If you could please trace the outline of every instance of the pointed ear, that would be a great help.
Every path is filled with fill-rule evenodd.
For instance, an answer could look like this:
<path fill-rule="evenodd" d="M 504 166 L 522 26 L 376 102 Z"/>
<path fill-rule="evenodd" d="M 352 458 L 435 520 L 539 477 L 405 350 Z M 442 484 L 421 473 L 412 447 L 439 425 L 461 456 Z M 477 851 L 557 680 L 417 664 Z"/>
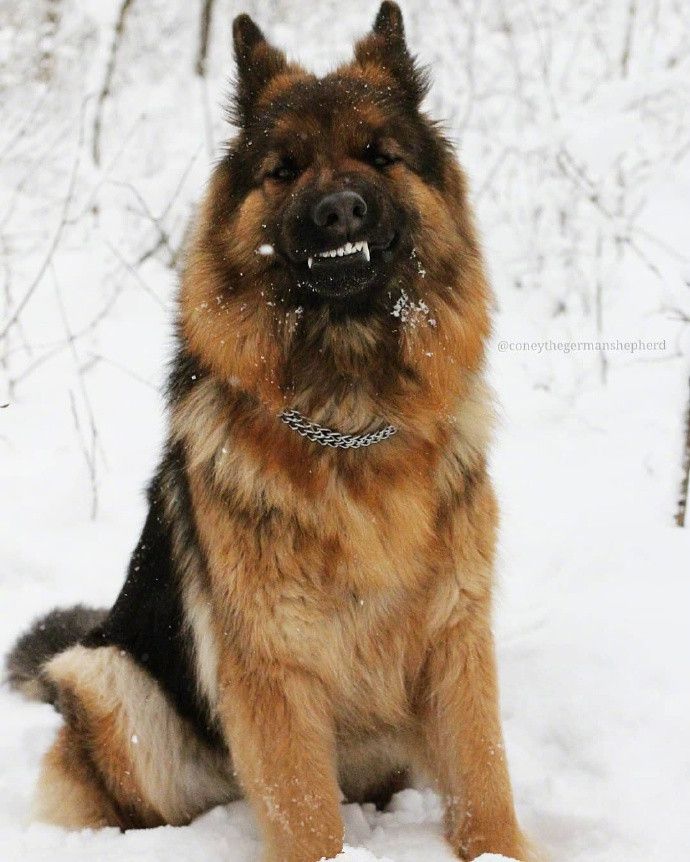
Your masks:
<path fill-rule="evenodd" d="M 384 0 L 381 5 L 377 14 L 373 27 L 373 32 L 381 35 L 399 39 L 404 43 L 404 26 L 402 12 L 398 4 L 389 0 Z"/>
<path fill-rule="evenodd" d="M 427 77 L 423 70 L 419 69 L 413 56 L 409 53 L 405 39 L 403 17 L 399 6 L 390 0 L 384 0 L 379 9 L 371 32 L 355 45 L 355 59 L 363 68 L 369 65 L 382 68 L 391 75 L 407 97 L 415 106 L 419 106 L 428 89 Z"/>
<path fill-rule="evenodd" d="M 242 125 L 251 117 L 254 105 L 263 90 L 273 77 L 287 69 L 287 62 L 284 54 L 269 44 L 262 32 L 249 15 L 243 14 L 236 17 L 233 22 L 233 41 L 237 72 L 236 76 L 235 119 Z"/>

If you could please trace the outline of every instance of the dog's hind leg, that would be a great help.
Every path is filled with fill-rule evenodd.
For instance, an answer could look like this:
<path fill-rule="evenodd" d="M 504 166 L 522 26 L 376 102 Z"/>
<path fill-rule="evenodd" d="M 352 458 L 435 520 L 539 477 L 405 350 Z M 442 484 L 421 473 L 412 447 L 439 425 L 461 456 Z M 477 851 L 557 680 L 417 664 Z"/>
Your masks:
<path fill-rule="evenodd" d="M 122 817 L 85 750 L 78 733 L 69 726 L 64 726 L 59 730 L 57 738 L 43 760 L 39 781 L 34 797 L 32 818 L 71 829 L 96 828 L 107 826 L 122 826 Z"/>
<path fill-rule="evenodd" d="M 76 646 L 54 657 L 44 668 L 44 674 L 58 693 L 57 703 L 66 722 L 44 760 L 34 805 L 34 818 L 71 828 L 111 825 L 125 829 L 166 824 L 181 825 L 213 805 L 239 798 L 227 750 L 213 750 L 196 736 L 190 725 L 176 712 L 155 680 L 123 651 L 113 646 L 91 648 Z"/>

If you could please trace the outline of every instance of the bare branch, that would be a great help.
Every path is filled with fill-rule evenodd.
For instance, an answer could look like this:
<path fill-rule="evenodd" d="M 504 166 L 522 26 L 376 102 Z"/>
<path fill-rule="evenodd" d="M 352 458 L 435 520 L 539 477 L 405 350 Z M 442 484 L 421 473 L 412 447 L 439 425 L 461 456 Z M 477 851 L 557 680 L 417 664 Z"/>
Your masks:
<path fill-rule="evenodd" d="M 123 181 L 110 181 L 111 184 L 117 186 L 127 189 L 134 195 L 141 208 L 140 212 L 148 219 L 158 232 L 158 238 L 157 243 L 154 248 L 147 253 L 144 253 L 137 263 L 141 263 L 160 248 L 165 247 L 168 252 L 170 260 L 170 265 L 174 266 L 177 256 L 177 250 L 172 246 L 170 236 L 161 223 L 163 216 L 159 217 L 153 214 L 146 201 L 137 188 L 130 183 Z"/>
<path fill-rule="evenodd" d="M 82 102 L 80 114 L 79 131 L 75 155 L 70 173 L 58 223 L 43 259 L 34 278 L 23 296 L 11 314 L 0 334 L 0 340 L 5 337 L 14 324 L 18 321 L 21 314 L 41 282 L 52 260 L 61 239 L 67 220 L 67 216 L 73 197 L 82 154 L 84 133 L 83 123 L 85 108 L 88 98 L 87 96 Z"/>
<path fill-rule="evenodd" d="M 634 29 L 637 12 L 637 0 L 629 0 L 628 10 L 621 61 L 621 73 L 624 78 L 628 76 Z"/>
<path fill-rule="evenodd" d="M 213 12 L 214 0 L 202 0 L 200 16 L 199 43 L 195 68 L 197 76 L 206 77 L 206 66 L 208 50 L 210 29 L 212 20 Z"/>
<path fill-rule="evenodd" d="M 124 258 L 114 244 L 106 237 L 104 240 L 111 252 L 119 262 L 137 282 L 150 297 L 161 307 L 165 307 L 165 304 L 145 281 L 134 266 L 124 259 Z"/>
<path fill-rule="evenodd" d="M 70 402 L 75 423 L 82 445 L 82 449 L 87 467 L 90 487 L 91 506 L 90 511 L 91 518 L 95 520 L 98 510 L 98 491 L 97 458 L 99 443 L 98 433 L 93 408 L 80 364 L 73 336 L 55 272 L 51 266 L 51 270 L 58 306 L 66 337 L 66 342 L 73 357 L 81 394 L 88 421 L 88 440 L 82 431 L 73 391 L 70 389 Z"/>
<path fill-rule="evenodd" d="M 0 162 L 26 134 L 28 129 L 30 129 L 36 115 L 45 102 L 49 93 L 49 88 L 46 86 L 39 97 L 32 106 L 28 112 L 24 120 L 20 122 L 18 127 L 6 143 L 5 143 L 0 151 Z"/>
<path fill-rule="evenodd" d="M 93 123 L 92 144 L 92 156 L 95 164 L 100 166 L 101 156 L 101 146 L 102 117 L 105 100 L 110 96 L 112 80 L 116 64 L 117 56 L 124 32 L 127 16 L 135 0 L 122 0 L 116 21 L 107 64 L 102 86 L 98 95 Z"/>
<path fill-rule="evenodd" d="M 675 519 L 677 526 L 682 527 L 686 527 L 687 514 L 688 494 L 690 486 L 690 383 L 688 389 L 688 398 L 684 420 L 684 442 L 682 460 L 682 468 L 680 490 Z"/>

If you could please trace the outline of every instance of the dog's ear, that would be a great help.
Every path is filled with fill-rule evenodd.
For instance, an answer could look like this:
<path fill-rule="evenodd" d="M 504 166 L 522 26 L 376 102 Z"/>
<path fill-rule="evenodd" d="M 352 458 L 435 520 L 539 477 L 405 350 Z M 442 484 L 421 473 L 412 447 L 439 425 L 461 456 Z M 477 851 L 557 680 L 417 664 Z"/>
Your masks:
<path fill-rule="evenodd" d="M 241 124 L 245 124 L 250 119 L 254 105 L 264 89 L 273 77 L 287 69 L 286 56 L 279 50 L 270 45 L 262 32 L 249 15 L 241 14 L 233 20 L 233 38 L 236 68 L 235 120 Z"/>
<path fill-rule="evenodd" d="M 404 26 L 402 13 L 398 4 L 389 0 L 384 0 L 380 7 L 373 25 L 373 32 L 385 36 L 398 39 L 404 43 Z"/>
<path fill-rule="evenodd" d="M 426 73 L 417 66 L 414 56 L 409 53 L 405 39 L 403 17 L 399 6 L 390 0 L 384 0 L 379 9 L 371 32 L 355 45 L 355 60 L 363 67 L 372 66 L 382 68 L 390 74 L 398 84 L 403 92 L 415 106 L 419 106 L 428 89 L 428 81 Z"/>

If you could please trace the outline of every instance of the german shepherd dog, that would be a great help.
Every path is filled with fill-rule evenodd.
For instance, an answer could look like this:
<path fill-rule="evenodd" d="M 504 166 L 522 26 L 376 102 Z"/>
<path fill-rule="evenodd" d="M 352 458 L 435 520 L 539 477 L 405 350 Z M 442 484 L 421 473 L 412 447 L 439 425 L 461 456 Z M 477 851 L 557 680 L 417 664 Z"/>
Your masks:
<path fill-rule="evenodd" d="M 420 109 L 426 81 L 407 49 L 399 6 L 384 1 L 370 33 L 356 44 L 352 61 L 320 79 L 285 59 L 246 14 L 233 21 L 237 84 L 234 120 L 239 130 L 213 174 L 190 239 L 179 299 L 178 348 L 169 383 L 169 432 L 162 462 L 149 487 L 149 512 L 122 591 L 110 611 L 56 610 L 19 641 L 8 659 L 9 681 L 27 693 L 54 702 L 65 721 L 43 763 L 35 804 L 36 818 L 74 828 L 114 825 L 123 829 L 186 823 L 209 807 L 246 796 L 259 817 L 270 862 L 314 862 L 342 851 L 341 791 L 348 800 L 384 802 L 413 775 L 426 774 L 444 796 L 446 839 L 463 861 L 489 851 L 525 861 L 528 851 L 516 821 L 500 726 L 491 611 L 497 509 L 485 462 L 493 408 L 482 377 L 491 300 L 461 171 L 446 139 Z"/>

